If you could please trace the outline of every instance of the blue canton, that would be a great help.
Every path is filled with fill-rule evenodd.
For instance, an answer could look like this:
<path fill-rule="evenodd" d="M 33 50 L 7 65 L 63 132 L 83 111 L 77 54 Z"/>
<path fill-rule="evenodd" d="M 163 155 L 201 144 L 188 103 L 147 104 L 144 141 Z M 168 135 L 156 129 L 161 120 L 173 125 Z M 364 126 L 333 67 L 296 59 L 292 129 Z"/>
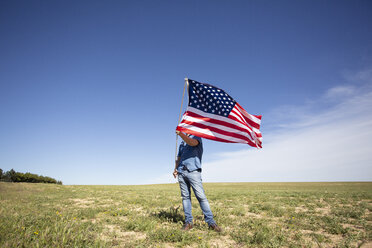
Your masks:
<path fill-rule="evenodd" d="M 214 114 L 226 117 L 228 116 L 235 105 L 236 101 L 225 92 L 218 88 L 210 85 L 197 82 L 193 80 L 189 80 L 189 106 L 200 110 L 207 113 Z"/>

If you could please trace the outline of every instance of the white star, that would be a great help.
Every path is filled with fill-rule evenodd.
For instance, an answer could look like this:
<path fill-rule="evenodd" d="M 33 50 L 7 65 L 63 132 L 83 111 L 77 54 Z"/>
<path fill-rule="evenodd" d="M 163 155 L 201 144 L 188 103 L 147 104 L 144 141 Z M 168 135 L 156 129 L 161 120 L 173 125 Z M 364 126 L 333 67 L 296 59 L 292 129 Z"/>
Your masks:
<path fill-rule="evenodd" d="M 197 105 L 197 108 L 201 107 L 199 106 L 201 105 Z"/>
<path fill-rule="evenodd" d="M 207 109 L 207 108 L 205 108 L 204 110 L 206 113 Z"/>

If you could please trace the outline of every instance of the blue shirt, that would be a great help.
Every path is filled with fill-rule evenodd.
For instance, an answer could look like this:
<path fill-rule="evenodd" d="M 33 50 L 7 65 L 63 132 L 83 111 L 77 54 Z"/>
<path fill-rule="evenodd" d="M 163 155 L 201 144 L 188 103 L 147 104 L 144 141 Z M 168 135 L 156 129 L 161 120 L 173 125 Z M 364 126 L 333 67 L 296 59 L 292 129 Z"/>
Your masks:
<path fill-rule="evenodd" d="M 199 169 L 201 169 L 201 165 L 203 150 L 202 139 L 199 137 L 192 135 L 188 137 L 198 140 L 199 144 L 196 146 L 191 146 L 186 143 L 186 142 L 182 141 L 179 147 L 178 156 L 179 158 L 180 156 L 180 161 L 178 167 L 177 166 L 177 171 L 181 173 L 184 169 L 185 166 L 189 172 Z"/>

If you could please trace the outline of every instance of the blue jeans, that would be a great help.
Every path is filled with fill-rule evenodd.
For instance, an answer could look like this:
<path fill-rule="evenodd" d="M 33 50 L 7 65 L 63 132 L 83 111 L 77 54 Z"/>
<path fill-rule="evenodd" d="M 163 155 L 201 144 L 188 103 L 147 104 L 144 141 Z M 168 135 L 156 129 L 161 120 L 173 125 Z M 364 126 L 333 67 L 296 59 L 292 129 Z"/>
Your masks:
<path fill-rule="evenodd" d="M 203 188 L 201 176 L 201 172 L 197 171 L 188 172 L 187 169 L 178 175 L 178 179 L 180 187 L 185 218 L 185 223 L 192 223 L 193 221 L 192 211 L 191 198 L 191 192 L 190 187 L 192 188 L 196 197 L 199 202 L 201 208 L 204 215 L 204 220 L 210 225 L 215 224 L 214 218 L 211 210 Z"/>

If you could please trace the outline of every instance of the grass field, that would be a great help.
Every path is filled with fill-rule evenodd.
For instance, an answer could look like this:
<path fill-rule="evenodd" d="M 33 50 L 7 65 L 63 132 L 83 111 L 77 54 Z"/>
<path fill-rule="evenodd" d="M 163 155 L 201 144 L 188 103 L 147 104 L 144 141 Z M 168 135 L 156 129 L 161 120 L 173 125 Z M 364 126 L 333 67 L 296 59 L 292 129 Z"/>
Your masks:
<path fill-rule="evenodd" d="M 183 217 L 180 194 L 178 184 L 135 186 L 68 186 L 44 184 L 8 183 L 0 183 L 0 247 L 186 247 L 336 247 L 371 247 L 372 235 L 372 183 L 227 183 L 205 184 L 206 193 L 217 222 L 225 231 L 221 234 L 208 230 L 197 201 L 193 196 L 194 229 L 188 232 L 181 232 Z"/>

